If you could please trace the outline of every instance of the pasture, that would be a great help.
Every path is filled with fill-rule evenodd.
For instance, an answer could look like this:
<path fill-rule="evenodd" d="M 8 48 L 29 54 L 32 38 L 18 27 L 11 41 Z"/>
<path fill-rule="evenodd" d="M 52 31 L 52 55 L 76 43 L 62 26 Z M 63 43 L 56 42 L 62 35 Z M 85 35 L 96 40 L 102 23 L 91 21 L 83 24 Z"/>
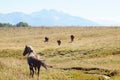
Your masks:
<path fill-rule="evenodd" d="M 120 27 L 55 27 L 47 28 L 49 27 L 34 28 L 28 27 L 30 28 L 26 28 L 20 27 L 22 28 L 0 28 L 0 80 L 36 80 L 38 79 L 36 75 L 32 78 L 30 77 L 29 72 L 29 68 L 26 60 L 27 56 L 22 55 L 25 45 L 31 45 L 34 49 L 40 56 L 40 58 L 45 60 L 46 63 L 53 66 L 53 68 L 48 68 L 48 71 L 43 68 L 41 68 L 40 76 L 39 79 L 42 80 L 120 80 Z M 74 35 L 75 37 L 74 41 L 71 44 L 70 35 Z M 45 36 L 49 37 L 49 41 L 48 42 L 44 42 L 44 37 L 47 37 Z M 61 45 L 59 46 L 58 47 L 57 40 L 61 40 Z"/>

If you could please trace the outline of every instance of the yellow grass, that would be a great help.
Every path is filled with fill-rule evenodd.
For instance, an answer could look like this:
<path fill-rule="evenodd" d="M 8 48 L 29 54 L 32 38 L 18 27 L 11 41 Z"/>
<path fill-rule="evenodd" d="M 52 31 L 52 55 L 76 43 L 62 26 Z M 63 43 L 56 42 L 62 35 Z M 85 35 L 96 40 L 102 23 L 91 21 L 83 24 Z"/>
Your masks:
<path fill-rule="evenodd" d="M 22 56 L 22 54 L 24 47 L 28 44 L 32 46 L 38 54 L 40 54 L 42 59 L 45 59 L 47 63 L 54 66 L 54 68 L 46 71 L 45 69 L 41 68 L 41 72 L 40 79 L 45 80 L 104 80 L 106 79 L 102 76 L 105 75 L 109 75 L 110 77 L 111 72 L 116 71 L 118 71 L 118 74 L 114 76 L 111 76 L 110 80 L 119 80 L 120 78 L 119 74 L 120 70 L 120 54 L 120 27 L 86 27 L 82 28 L 78 27 L 54 27 L 50 28 L 46 27 L 41 27 L 43 28 L 0 28 L 0 75 L 0 80 L 31 80 L 33 79 L 29 77 L 29 70 L 28 65 L 26 59 L 26 57 Z M 70 36 L 71 34 L 75 35 L 75 41 L 72 43 L 70 43 Z M 47 43 L 44 42 L 44 37 L 46 36 L 50 38 L 49 42 Z M 58 40 L 59 38 L 62 42 L 61 46 L 58 46 L 56 41 Z M 84 69 L 90 69 L 93 68 L 98 68 L 99 70 L 91 70 L 87 71 Z M 76 70 L 71 68 L 83 68 L 80 70 Z M 102 69 L 108 70 L 108 72 L 102 71 L 100 70 Z M 37 80 L 37 76 L 35 74 L 34 80 Z"/>

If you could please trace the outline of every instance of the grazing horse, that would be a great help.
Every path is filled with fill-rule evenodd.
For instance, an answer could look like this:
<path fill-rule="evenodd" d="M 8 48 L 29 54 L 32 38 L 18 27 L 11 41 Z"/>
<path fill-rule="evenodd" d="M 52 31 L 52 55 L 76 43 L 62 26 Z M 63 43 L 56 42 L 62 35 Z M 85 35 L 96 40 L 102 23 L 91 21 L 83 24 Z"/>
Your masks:
<path fill-rule="evenodd" d="M 60 46 L 61 44 L 61 40 L 57 40 L 58 45 Z"/>
<path fill-rule="evenodd" d="M 49 38 L 47 37 L 45 37 L 45 41 L 43 42 L 48 42 L 49 40 Z"/>
<path fill-rule="evenodd" d="M 30 73 L 30 74 L 33 78 L 34 74 L 34 68 L 35 70 L 38 69 L 38 72 L 37 73 L 39 78 L 40 70 L 41 65 L 42 66 L 46 69 L 48 68 L 46 67 L 51 67 L 53 66 L 49 66 L 45 64 L 41 59 L 40 61 L 38 55 L 34 52 L 32 47 L 27 45 L 26 44 L 23 54 L 24 57 L 27 53 L 28 55 L 27 60 L 29 65 Z"/>
<path fill-rule="evenodd" d="M 71 35 L 70 37 L 72 43 L 73 42 L 75 37 L 73 36 L 75 35 Z"/>

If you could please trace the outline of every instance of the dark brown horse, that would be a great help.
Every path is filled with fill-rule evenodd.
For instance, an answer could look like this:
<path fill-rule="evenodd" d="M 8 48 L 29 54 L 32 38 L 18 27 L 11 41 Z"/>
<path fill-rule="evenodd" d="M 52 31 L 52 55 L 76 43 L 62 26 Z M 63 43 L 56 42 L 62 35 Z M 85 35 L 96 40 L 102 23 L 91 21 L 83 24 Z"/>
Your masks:
<path fill-rule="evenodd" d="M 48 36 L 47 38 L 46 36 L 44 42 L 48 42 L 49 40 Z"/>
<path fill-rule="evenodd" d="M 73 42 L 75 37 L 73 36 L 75 35 L 71 35 L 70 37 L 72 43 Z"/>
<path fill-rule="evenodd" d="M 49 67 L 53 67 L 51 66 L 46 65 L 43 61 L 39 59 L 38 55 L 34 52 L 32 47 L 27 45 L 26 44 L 23 54 L 24 57 L 27 53 L 28 55 L 27 60 L 29 65 L 30 73 L 30 74 L 33 78 L 34 74 L 34 70 L 38 69 L 37 70 L 39 71 L 37 73 L 38 75 L 39 78 L 40 71 L 40 67 L 43 66 L 46 70 L 48 66 Z"/>
<path fill-rule="evenodd" d="M 61 40 L 57 40 L 58 45 L 60 46 L 61 44 Z"/>

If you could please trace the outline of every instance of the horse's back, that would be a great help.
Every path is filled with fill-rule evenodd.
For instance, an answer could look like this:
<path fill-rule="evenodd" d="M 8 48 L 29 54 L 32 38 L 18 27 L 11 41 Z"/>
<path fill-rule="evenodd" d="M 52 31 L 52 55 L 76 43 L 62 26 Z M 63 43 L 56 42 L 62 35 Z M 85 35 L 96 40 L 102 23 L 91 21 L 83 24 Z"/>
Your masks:
<path fill-rule="evenodd" d="M 40 64 L 39 60 L 34 57 L 31 56 L 27 58 L 28 62 L 29 65 L 34 67 L 39 66 L 40 66 Z"/>

